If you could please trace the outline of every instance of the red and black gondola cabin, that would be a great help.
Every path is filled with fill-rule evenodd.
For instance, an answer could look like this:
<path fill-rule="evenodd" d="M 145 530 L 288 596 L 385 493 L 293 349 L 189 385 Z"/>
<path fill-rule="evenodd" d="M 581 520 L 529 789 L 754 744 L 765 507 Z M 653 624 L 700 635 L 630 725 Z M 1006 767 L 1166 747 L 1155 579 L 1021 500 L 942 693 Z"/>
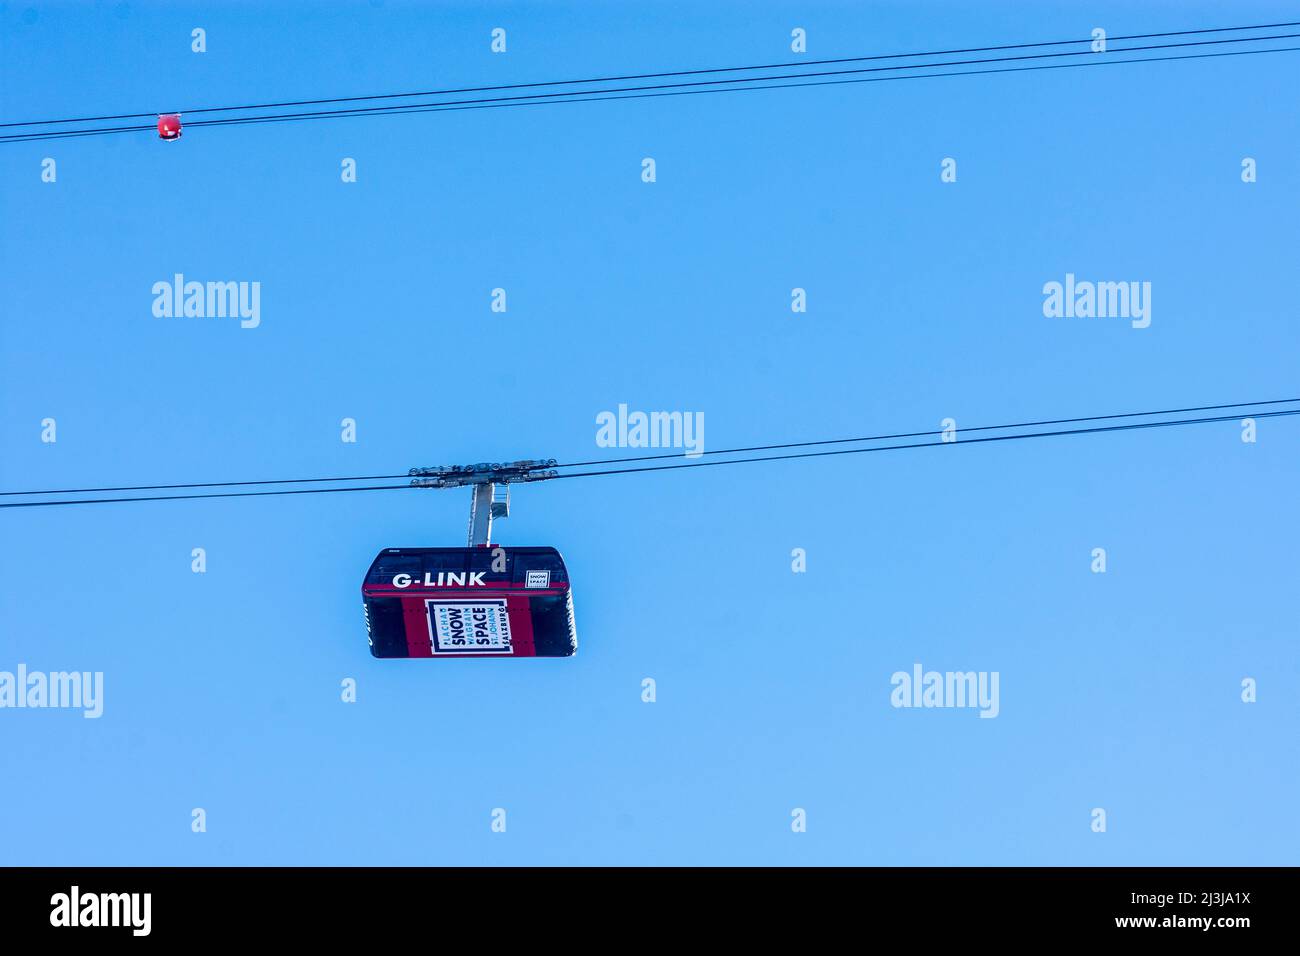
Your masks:
<path fill-rule="evenodd" d="M 459 548 L 393 548 L 382 551 L 373 562 L 363 582 L 362 593 L 372 656 L 383 658 L 494 657 L 568 657 L 576 653 L 577 639 L 569 577 L 559 551 L 550 547 L 506 547 L 494 546 Z"/>

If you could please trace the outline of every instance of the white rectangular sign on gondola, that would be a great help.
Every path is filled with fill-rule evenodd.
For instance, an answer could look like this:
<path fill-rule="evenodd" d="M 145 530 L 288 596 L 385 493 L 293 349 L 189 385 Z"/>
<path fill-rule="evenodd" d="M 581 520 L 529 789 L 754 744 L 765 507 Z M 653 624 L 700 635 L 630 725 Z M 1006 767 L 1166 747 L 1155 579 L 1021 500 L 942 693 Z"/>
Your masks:
<path fill-rule="evenodd" d="M 505 598 L 473 601 L 428 600 L 427 605 L 432 654 L 513 654 L 507 605 Z"/>

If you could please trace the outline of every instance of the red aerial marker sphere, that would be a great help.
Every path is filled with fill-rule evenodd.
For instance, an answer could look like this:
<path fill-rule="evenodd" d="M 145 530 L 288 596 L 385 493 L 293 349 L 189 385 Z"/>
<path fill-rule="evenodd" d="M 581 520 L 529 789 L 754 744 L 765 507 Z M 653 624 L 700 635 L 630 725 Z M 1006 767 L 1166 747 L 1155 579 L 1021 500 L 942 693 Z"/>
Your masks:
<path fill-rule="evenodd" d="M 157 125 L 159 137 L 164 140 L 175 140 L 180 138 L 182 127 L 180 114 L 164 114 L 159 116 Z"/>

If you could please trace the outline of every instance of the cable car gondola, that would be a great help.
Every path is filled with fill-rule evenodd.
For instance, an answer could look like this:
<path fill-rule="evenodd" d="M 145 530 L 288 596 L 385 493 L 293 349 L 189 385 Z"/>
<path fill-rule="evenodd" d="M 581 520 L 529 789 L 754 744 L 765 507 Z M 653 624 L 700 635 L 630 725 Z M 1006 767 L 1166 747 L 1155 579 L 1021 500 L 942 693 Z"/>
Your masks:
<path fill-rule="evenodd" d="M 527 460 L 518 462 L 410 470 L 416 486 L 439 488 L 473 486 L 467 547 L 386 548 L 377 555 L 363 580 L 362 591 L 370 651 L 377 658 L 490 657 L 568 657 L 576 654 L 577 640 L 569 575 L 561 555 L 554 547 L 505 547 L 490 544 L 492 520 L 509 516 L 509 483 L 553 478 L 552 461 Z"/>
<path fill-rule="evenodd" d="M 389 548 L 379 553 L 368 571 L 362 589 L 371 654 L 379 658 L 482 657 L 565 657 L 575 655 L 577 644 L 572 598 L 567 570 L 559 552 L 551 547 L 520 547 L 483 546 L 464 548 Z"/>

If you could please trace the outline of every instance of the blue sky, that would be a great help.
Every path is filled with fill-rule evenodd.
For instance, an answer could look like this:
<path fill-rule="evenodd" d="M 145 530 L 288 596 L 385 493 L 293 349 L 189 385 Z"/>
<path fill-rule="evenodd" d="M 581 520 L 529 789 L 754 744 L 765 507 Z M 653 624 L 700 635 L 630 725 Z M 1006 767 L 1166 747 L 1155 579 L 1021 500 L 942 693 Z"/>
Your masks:
<path fill-rule="evenodd" d="M 574 580 L 581 651 L 568 661 L 375 661 L 368 656 L 358 588 L 379 548 L 462 543 L 469 492 L 404 492 L 8 511 L 0 515 L 0 669 L 103 671 L 105 712 L 0 710 L 0 862 L 11 864 L 1285 864 L 1297 859 L 1296 473 L 1300 424 L 1274 418 L 1247 445 L 1235 424 L 520 487 L 498 541 L 560 547 Z M 1294 396 L 1297 354 L 1294 225 L 1300 178 L 1295 55 L 459 113 L 190 130 L 174 145 L 146 133 L 0 146 L 0 489 L 404 472 L 406 467 L 526 457 L 597 458 L 595 416 L 618 407 L 704 412 L 707 448 L 988 423 Z M 7 121 L 783 61 L 797 25 L 817 58 L 1206 27 L 1294 19 L 1292 4 L 460 3 L 0 4 L 2 110 Z M 153 317 L 151 286 L 174 275 L 261 282 L 261 324 Z M 1000 673 L 1000 715 L 890 707 L 892 673 L 923 667 Z M 1065 277 L 1152 282 L 1152 323 L 1043 317 L 1041 287 Z M 508 53 L 488 50 L 496 26 L 508 29 Z M 944 157 L 958 160 L 958 182 L 939 182 Z M 1242 158 L 1257 159 L 1258 183 L 1240 181 Z M 358 442 L 339 441 L 342 418 L 358 421 Z M 41 419 L 57 420 L 58 443 L 41 443 Z M 807 289 L 808 312 L 790 312 L 793 287 Z M 342 158 L 357 160 L 358 182 L 340 182 Z M 495 287 L 508 290 L 507 314 L 488 308 Z M 207 30 L 207 53 L 190 52 L 192 28 Z M 508 810 L 507 833 L 490 832 L 494 807 Z M 207 550 L 208 572 L 191 573 L 192 548 Z M 1240 701 L 1244 677 L 1258 681 L 1258 703 Z M 1095 547 L 1108 550 L 1107 573 L 1089 571 Z M 791 573 L 791 549 L 806 549 L 807 573 Z M 339 701 L 345 677 L 358 681 L 357 703 Z M 207 833 L 190 832 L 194 807 L 207 810 Z M 57 183 L 40 181 L 43 158 L 57 160 Z M 807 833 L 790 831 L 794 807 L 807 810 Z M 656 159 L 657 182 L 641 182 L 642 158 Z"/>

